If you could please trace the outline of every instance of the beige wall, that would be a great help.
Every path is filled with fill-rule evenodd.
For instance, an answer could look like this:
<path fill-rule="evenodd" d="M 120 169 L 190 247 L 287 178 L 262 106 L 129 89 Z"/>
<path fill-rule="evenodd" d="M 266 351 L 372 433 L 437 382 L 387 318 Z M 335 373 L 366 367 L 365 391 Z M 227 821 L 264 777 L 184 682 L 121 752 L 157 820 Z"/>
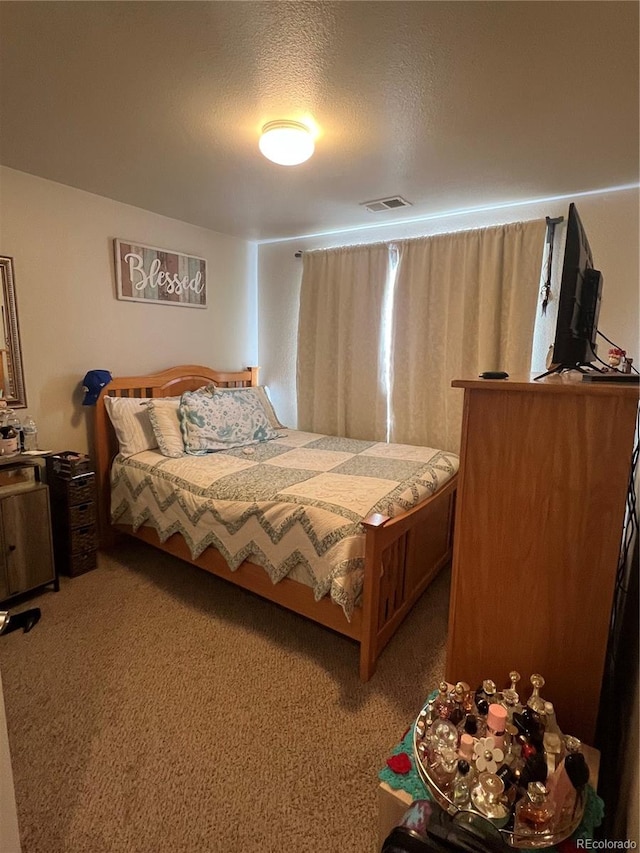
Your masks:
<path fill-rule="evenodd" d="M 81 380 L 89 369 L 109 369 L 113 375 L 138 375 L 182 363 L 201 363 L 225 369 L 238 369 L 257 362 L 256 305 L 256 245 L 206 230 L 17 171 L 0 167 L 0 253 L 14 258 L 17 298 L 28 407 L 17 414 L 31 413 L 39 427 L 40 447 L 55 450 L 72 449 L 86 452 L 89 445 L 89 422 L 93 409 L 82 406 Z M 208 308 L 197 309 L 116 300 L 112 240 L 118 237 L 202 257 L 207 260 Z"/>
<path fill-rule="evenodd" d="M 638 189 L 594 195 L 578 196 L 574 199 L 515 206 L 498 210 L 438 218 L 419 223 L 383 226 L 373 229 L 337 233 L 333 235 L 259 245 L 258 253 L 259 309 L 259 331 L 262 379 L 269 385 L 276 409 L 283 422 L 293 426 L 296 421 L 295 393 L 297 316 L 302 262 L 294 257 L 295 250 L 311 249 L 433 234 L 545 217 L 567 216 L 570 200 L 575 201 L 590 241 L 595 265 L 603 271 L 604 285 L 599 326 L 603 333 L 627 350 L 637 363 L 640 358 L 638 317 L 639 245 Z M 533 368 L 542 370 L 550 331 L 548 324 L 539 328 L 537 364 Z M 607 344 L 601 341 L 599 353 L 606 358 Z"/>

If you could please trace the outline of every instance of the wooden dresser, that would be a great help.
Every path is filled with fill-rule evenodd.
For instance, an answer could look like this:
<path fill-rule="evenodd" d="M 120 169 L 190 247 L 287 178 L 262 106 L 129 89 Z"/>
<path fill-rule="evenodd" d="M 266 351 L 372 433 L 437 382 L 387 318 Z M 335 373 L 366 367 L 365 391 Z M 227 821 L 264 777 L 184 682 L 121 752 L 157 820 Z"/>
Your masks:
<path fill-rule="evenodd" d="M 489 677 L 501 687 L 508 685 L 508 673 L 515 669 L 523 675 L 518 689 L 524 700 L 531 694 L 530 674 L 541 673 L 547 681 L 540 694 L 554 703 L 562 730 L 592 744 L 594 739 L 622 531 L 638 402 L 638 386 L 582 383 L 580 373 L 555 374 L 537 382 L 530 378 L 499 380 L 455 380 L 452 385 L 465 391 L 445 678 L 451 682 L 464 679 L 474 687 Z"/>

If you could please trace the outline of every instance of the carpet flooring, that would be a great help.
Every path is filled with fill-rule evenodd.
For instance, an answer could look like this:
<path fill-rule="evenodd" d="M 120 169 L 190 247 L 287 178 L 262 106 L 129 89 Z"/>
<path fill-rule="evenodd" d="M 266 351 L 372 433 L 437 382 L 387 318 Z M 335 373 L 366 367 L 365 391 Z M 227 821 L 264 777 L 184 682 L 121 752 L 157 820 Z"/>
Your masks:
<path fill-rule="evenodd" d="M 358 646 L 347 639 L 141 543 L 129 540 L 110 553 L 100 555 L 98 569 L 77 578 L 61 578 L 61 592 L 46 591 L 12 609 L 40 606 L 43 618 L 30 633 L 15 632 L 0 638 L 0 659 L 23 853 L 278 853 L 282 852 L 371 853 L 377 849 L 377 772 L 443 674 L 449 586 L 449 570 L 442 572 L 420 600 L 381 657 L 376 674 L 367 685 L 358 680 Z"/>

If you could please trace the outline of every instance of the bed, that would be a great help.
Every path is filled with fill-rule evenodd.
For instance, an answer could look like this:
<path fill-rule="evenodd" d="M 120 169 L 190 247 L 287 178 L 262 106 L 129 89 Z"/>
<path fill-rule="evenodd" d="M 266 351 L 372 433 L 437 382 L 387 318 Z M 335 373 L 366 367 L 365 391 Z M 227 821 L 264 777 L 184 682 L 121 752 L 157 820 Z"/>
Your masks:
<path fill-rule="evenodd" d="M 443 451 L 337 438 L 281 428 L 273 439 L 200 456 L 168 457 L 155 448 L 124 457 L 109 413 L 115 398 L 143 398 L 160 407 L 209 385 L 217 393 L 227 389 L 259 388 L 257 367 L 237 372 L 223 372 L 199 365 L 185 365 L 144 376 L 114 378 L 99 395 L 95 411 L 95 456 L 101 548 L 115 545 L 119 533 L 128 534 L 308 618 L 360 643 L 360 678 L 365 683 L 373 675 L 379 655 L 430 582 L 451 559 L 457 456 Z M 223 513 L 236 510 L 243 520 L 231 522 Z M 258 539 L 267 530 L 271 542 Z M 330 527 L 336 522 L 340 536 Z M 248 491 L 237 492 L 244 482 Z"/>

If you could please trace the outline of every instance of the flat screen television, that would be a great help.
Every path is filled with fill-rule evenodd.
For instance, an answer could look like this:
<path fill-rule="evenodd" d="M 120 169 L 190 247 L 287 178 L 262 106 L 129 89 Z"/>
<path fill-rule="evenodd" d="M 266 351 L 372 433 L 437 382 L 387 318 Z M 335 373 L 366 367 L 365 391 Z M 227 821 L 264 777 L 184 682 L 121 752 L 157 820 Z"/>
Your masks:
<path fill-rule="evenodd" d="M 592 254 L 586 233 L 575 205 L 571 203 L 569 209 L 564 257 L 562 270 L 554 341 L 547 360 L 548 371 L 535 379 L 566 370 L 599 370 L 593 363 L 597 358 L 597 331 L 603 282 L 602 272 L 594 268 Z"/>

